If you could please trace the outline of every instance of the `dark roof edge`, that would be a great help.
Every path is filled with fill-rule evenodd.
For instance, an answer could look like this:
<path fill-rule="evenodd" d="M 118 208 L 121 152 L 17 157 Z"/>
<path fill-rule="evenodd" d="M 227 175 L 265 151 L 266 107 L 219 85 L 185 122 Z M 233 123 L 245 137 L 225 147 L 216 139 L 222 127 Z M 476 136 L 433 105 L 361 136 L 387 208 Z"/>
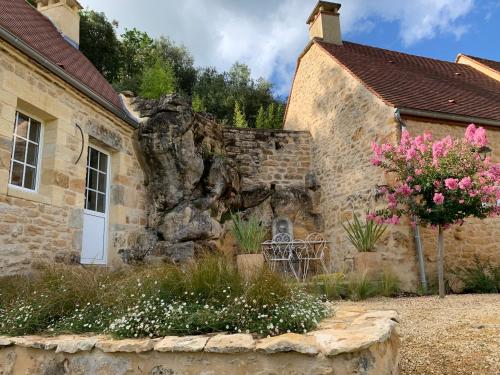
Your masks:
<path fill-rule="evenodd" d="M 402 115 L 406 115 L 418 117 L 428 118 L 440 120 L 444 120 L 460 122 L 469 123 L 474 123 L 493 126 L 500 127 L 500 120 L 489 119 L 478 117 L 460 115 L 448 113 L 423 110 L 401 107 L 397 107 Z"/>
<path fill-rule="evenodd" d="M 32 48 L 26 43 L 1 26 L 0 27 L 0 37 L 28 56 L 75 88 L 80 91 L 134 128 L 138 128 L 139 124 L 131 117 L 127 116 L 126 112 L 121 111 L 116 107 L 103 98 L 91 89 L 76 79 Z"/>

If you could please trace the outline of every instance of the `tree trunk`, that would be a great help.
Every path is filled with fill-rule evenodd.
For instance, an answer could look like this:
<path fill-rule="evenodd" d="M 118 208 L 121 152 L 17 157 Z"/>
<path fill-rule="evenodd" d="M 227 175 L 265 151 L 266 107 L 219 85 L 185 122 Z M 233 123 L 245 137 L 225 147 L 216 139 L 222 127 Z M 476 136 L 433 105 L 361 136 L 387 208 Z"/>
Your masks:
<path fill-rule="evenodd" d="M 445 298 L 444 271 L 444 231 L 442 225 L 439 225 L 438 230 L 438 254 L 437 265 L 438 275 L 439 297 L 441 298 Z"/>

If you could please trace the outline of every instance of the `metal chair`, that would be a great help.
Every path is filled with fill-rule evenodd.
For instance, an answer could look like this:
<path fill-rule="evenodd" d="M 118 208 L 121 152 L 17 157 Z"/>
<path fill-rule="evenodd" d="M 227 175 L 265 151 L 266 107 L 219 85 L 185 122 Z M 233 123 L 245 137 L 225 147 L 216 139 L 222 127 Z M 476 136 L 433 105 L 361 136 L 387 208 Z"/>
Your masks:
<path fill-rule="evenodd" d="M 266 257 L 269 263 L 272 270 L 275 271 L 277 266 L 280 265 L 282 268 L 283 272 L 287 273 L 289 269 L 294 276 L 298 281 L 298 276 L 296 271 L 293 266 L 293 261 L 294 253 L 292 244 L 292 240 L 290 235 L 285 233 L 279 233 L 274 236 L 272 241 L 270 242 L 271 250 L 267 252 Z"/>
<path fill-rule="evenodd" d="M 321 234 L 317 233 L 312 233 L 307 236 L 305 241 L 307 248 L 303 255 L 302 259 L 304 263 L 304 270 L 303 279 L 305 280 L 310 267 L 310 263 L 316 261 L 320 263 L 324 272 L 328 274 L 328 269 L 325 263 L 325 258 L 324 260 L 325 252 L 326 247 L 327 249 L 327 244 Z"/>

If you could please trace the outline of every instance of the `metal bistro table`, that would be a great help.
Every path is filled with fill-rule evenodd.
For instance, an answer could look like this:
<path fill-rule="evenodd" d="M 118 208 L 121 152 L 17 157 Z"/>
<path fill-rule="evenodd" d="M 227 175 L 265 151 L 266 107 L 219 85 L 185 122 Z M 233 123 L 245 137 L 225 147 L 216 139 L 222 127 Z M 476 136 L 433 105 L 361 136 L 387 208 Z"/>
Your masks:
<path fill-rule="evenodd" d="M 315 233 L 310 234 L 305 240 L 299 239 L 292 240 L 288 234 L 280 233 L 271 240 L 266 241 L 262 243 L 262 252 L 271 269 L 281 271 L 285 273 L 290 273 L 298 280 L 306 281 L 311 262 L 318 262 L 321 266 L 324 272 L 327 273 L 328 269 L 325 263 L 325 251 L 328 244 L 332 241 L 326 241 L 319 234 Z"/>

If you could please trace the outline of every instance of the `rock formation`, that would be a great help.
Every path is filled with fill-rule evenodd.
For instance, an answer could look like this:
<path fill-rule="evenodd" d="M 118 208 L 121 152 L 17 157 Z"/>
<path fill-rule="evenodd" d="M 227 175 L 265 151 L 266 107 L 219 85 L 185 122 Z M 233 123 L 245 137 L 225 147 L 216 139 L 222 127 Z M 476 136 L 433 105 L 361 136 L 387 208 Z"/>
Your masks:
<path fill-rule="evenodd" d="M 294 219 L 298 214 L 303 222 L 309 222 L 312 229 L 321 227 L 321 221 L 314 211 L 311 195 L 314 188 L 295 186 L 276 188 L 274 184 L 253 184 L 249 186 L 242 186 L 238 160 L 227 156 L 224 127 L 210 119 L 209 115 L 193 113 L 189 104 L 177 95 L 170 95 L 157 100 L 134 99 L 133 104 L 143 120 L 138 131 L 137 140 L 146 176 L 148 196 L 148 220 L 146 233 L 133 234 L 130 248 L 121 250 L 125 262 L 142 261 L 146 257 L 156 257 L 167 258 L 175 262 L 183 262 L 204 250 L 213 250 L 229 228 L 226 222 L 232 212 L 243 211 L 246 216 L 256 211 L 267 226 L 275 215 L 285 215 Z"/>

